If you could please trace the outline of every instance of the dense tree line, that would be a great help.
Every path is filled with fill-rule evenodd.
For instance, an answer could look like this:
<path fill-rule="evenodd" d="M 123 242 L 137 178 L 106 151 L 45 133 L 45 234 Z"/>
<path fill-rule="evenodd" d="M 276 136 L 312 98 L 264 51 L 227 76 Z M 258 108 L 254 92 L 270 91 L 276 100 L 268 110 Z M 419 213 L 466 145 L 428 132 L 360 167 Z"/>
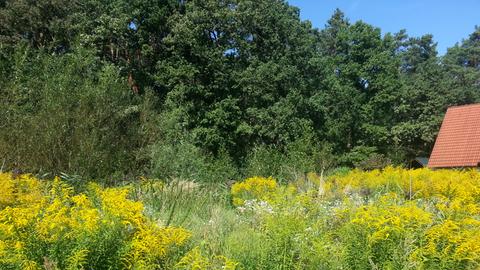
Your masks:
<path fill-rule="evenodd" d="M 405 30 L 382 35 L 379 28 L 360 21 L 352 23 L 337 9 L 323 29 L 316 29 L 307 21 L 300 20 L 298 9 L 278 0 L 183 0 L 116 0 L 54 0 L 0 0 L 0 155 L 3 168 L 43 172 L 66 172 L 91 177 L 149 174 L 160 177 L 177 177 L 210 180 L 234 178 L 241 174 L 275 174 L 286 180 L 295 174 L 337 165 L 375 167 L 389 162 L 405 164 L 417 155 L 428 156 L 446 108 L 452 105 L 472 103 L 480 100 L 480 28 L 476 28 L 471 35 L 448 50 L 445 56 L 438 56 L 433 36 L 410 37 Z"/>

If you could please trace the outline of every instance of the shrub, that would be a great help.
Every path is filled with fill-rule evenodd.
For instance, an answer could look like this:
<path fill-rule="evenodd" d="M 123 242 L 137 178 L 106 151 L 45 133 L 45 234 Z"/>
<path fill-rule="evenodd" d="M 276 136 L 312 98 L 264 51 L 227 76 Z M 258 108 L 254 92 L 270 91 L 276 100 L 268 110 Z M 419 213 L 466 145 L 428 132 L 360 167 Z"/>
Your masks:
<path fill-rule="evenodd" d="M 206 183 L 217 183 L 224 182 L 235 179 L 238 174 L 237 168 L 227 153 L 221 152 L 216 156 L 203 151 L 198 147 L 193 144 L 189 138 L 179 135 L 176 139 L 170 138 L 156 142 L 151 148 L 151 176 L 162 179 L 177 179 L 194 181 Z"/>
<path fill-rule="evenodd" d="M 305 136 L 291 142 L 284 147 L 278 147 L 262 145 L 256 147 L 248 154 L 245 162 L 243 175 L 247 176 L 256 175 L 266 177 L 273 176 L 281 182 L 294 181 L 304 176 L 309 172 L 315 172 L 319 173 L 330 169 L 335 163 L 331 148 L 327 143 L 321 143 L 315 142 L 313 137 L 305 135 Z"/>
<path fill-rule="evenodd" d="M 78 174 L 86 178 L 101 178 L 115 174 L 125 175 L 138 169 L 134 162 L 134 152 L 138 150 L 140 142 L 139 129 L 140 123 L 138 106 L 141 102 L 129 89 L 118 68 L 112 65 L 105 65 L 89 50 L 78 48 L 73 52 L 57 56 L 42 52 L 34 52 L 25 48 L 18 48 L 15 55 L 9 80 L 5 80 L 0 89 L 2 96 L 0 103 L 1 126 L 0 133 L 0 155 L 7 169 L 20 169 L 31 172 L 40 172 Z"/>

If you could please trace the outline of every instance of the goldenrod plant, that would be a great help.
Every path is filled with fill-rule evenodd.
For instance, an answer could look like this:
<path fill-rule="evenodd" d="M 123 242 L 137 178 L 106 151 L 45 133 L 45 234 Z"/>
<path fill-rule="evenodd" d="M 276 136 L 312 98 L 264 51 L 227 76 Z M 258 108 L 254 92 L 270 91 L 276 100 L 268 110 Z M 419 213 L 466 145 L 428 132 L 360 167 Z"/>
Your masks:
<path fill-rule="evenodd" d="M 232 186 L 231 191 L 233 198 L 233 204 L 237 206 L 243 205 L 245 202 L 245 200 L 252 199 L 256 199 L 269 200 L 274 193 L 277 187 L 277 182 L 272 178 L 256 177 L 252 177 L 240 182 L 236 183 Z"/>
<path fill-rule="evenodd" d="M 468 171 L 442 170 L 434 171 L 427 169 L 409 170 L 400 168 L 388 167 L 382 170 L 363 171 L 356 170 L 346 173 L 332 175 L 326 178 L 312 174 L 287 185 L 280 185 L 272 178 L 250 178 L 231 187 L 231 194 L 239 215 L 244 215 L 245 221 L 240 227 L 248 236 L 237 230 L 231 234 L 228 256 L 237 260 L 249 269 L 478 269 L 480 265 L 480 195 L 480 173 L 474 170 Z M 249 250 L 240 247 L 242 242 L 249 246 Z"/>
<path fill-rule="evenodd" d="M 296 181 L 283 184 L 270 177 L 251 177 L 232 185 L 229 194 L 221 187 L 185 181 L 169 182 L 143 178 L 136 184 L 106 188 L 92 182 L 79 191 L 60 179 L 40 180 L 28 174 L 15 175 L 8 173 L 0 173 L 0 269 L 213 269 L 460 269 L 479 269 L 480 262 L 480 172 L 473 170 L 461 171 L 420 169 L 416 170 L 388 167 L 381 170 L 340 172 L 329 175 L 306 174 Z"/>
<path fill-rule="evenodd" d="M 189 252 L 191 232 L 180 227 L 158 225 L 156 221 L 149 218 L 144 214 L 144 204 L 129 198 L 131 187 L 103 188 L 96 184 L 90 184 L 86 192 L 77 194 L 69 185 L 56 178 L 52 181 L 41 181 L 30 175 L 15 176 L 8 173 L 0 173 L 1 200 L 0 205 L 0 269 L 148 269 L 169 269 L 181 262 L 186 262 L 193 251 Z M 235 263 L 225 258 L 224 265 L 230 265 L 228 269 L 235 269 Z M 182 260 L 183 255 L 188 256 Z"/>

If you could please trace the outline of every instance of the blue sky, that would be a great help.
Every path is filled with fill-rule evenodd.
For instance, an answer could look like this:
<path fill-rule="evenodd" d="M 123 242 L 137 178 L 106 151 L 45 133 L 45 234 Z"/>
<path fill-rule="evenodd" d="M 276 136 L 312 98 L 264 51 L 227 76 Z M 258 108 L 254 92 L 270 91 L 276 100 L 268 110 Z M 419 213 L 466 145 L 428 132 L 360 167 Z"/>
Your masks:
<path fill-rule="evenodd" d="M 480 0 L 361 0 L 287 0 L 291 5 L 299 7 L 302 19 L 311 21 L 314 27 L 323 28 L 336 7 L 340 8 L 352 22 L 360 20 L 381 28 L 383 33 L 390 32 L 394 33 L 402 29 L 406 29 L 409 36 L 419 36 L 429 33 L 434 35 L 434 40 L 439 43 L 437 47 L 440 55 L 444 54 L 447 48 L 468 37 L 474 30 L 474 25 L 480 25 Z"/>

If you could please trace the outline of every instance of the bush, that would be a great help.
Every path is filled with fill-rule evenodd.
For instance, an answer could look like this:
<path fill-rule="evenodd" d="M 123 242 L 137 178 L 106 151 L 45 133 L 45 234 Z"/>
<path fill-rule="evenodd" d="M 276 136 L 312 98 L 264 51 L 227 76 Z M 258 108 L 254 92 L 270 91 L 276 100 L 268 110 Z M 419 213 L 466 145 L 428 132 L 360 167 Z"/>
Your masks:
<path fill-rule="evenodd" d="M 24 48 L 17 48 L 9 78 L 4 78 L 0 91 L 2 97 L 0 105 L 1 124 L 0 129 L 0 155 L 4 159 L 7 169 L 20 169 L 31 172 L 41 172 L 78 174 L 85 178 L 99 178 L 116 174 L 124 175 L 137 170 L 134 153 L 139 147 L 140 138 L 139 133 L 139 102 L 120 75 L 120 70 L 115 66 L 103 63 L 87 50 L 78 47 L 74 52 L 58 56 L 54 56 L 41 52 L 34 52 Z"/>
<path fill-rule="evenodd" d="M 188 180 L 207 183 L 219 183 L 234 179 L 238 176 L 237 169 L 228 155 L 222 152 L 216 157 L 203 151 L 199 148 L 185 139 L 180 139 L 176 142 L 168 141 L 159 141 L 151 147 L 151 176 L 163 179 L 173 179 Z"/>
<path fill-rule="evenodd" d="M 341 159 L 341 163 L 342 163 L 348 166 L 352 166 L 359 169 L 366 170 L 381 169 L 386 167 L 392 164 L 391 160 L 382 154 L 377 153 L 377 148 L 375 147 L 360 146 L 356 146 L 348 153 L 344 155 Z"/>
<path fill-rule="evenodd" d="M 267 177 L 272 176 L 283 182 L 293 181 L 300 178 L 305 177 L 306 173 L 311 172 L 321 172 L 329 169 L 335 164 L 333 155 L 331 151 L 331 147 L 326 143 L 318 143 L 313 136 L 309 136 L 307 132 L 307 135 L 287 144 L 285 148 L 279 148 L 272 146 L 268 146 L 264 145 L 255 147 L 249 154 L 246 159 L 243 176 L 248 176 L 255 175 Z"/>

